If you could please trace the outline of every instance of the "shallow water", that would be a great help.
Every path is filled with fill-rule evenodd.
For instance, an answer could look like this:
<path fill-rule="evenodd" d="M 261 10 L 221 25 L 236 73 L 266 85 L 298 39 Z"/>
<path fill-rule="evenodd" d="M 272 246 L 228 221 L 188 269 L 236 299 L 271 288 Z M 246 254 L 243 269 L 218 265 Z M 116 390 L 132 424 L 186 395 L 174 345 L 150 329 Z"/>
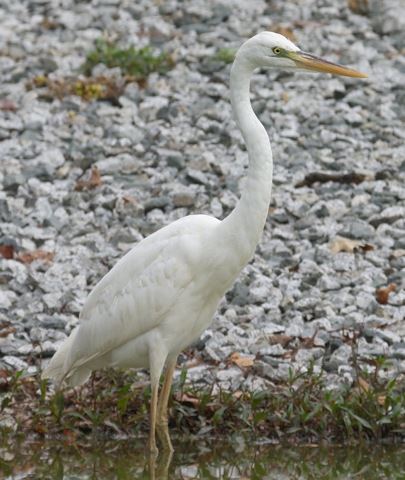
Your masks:
<path fill-rule="evenodd" d="M 145 441 L 138 440 L 124 441 L 95 442 L 84 445 L 66 441 L 9 443 L 0 447 L 0 477 L 8 480 L 33 479 L 83 480 L 88 479 L 118 480 L 137 479 L 246 479 L 284 480 L 329 479 L 337 480 L 358 479 L 371 480 L 378 479 L 405 480 L 405 445 L 374 446 L 369 444 L 361 446 L 306 446 L 256 445 L 251 441 L 248 446 L 241 438 L 231 444 L 224 444 L 223 439 L 217 438 L 211 441 L 175 442 L 176 450 L 172 458 L 161 456 L 154 464 L 148 460 L 144 449 Z"/>

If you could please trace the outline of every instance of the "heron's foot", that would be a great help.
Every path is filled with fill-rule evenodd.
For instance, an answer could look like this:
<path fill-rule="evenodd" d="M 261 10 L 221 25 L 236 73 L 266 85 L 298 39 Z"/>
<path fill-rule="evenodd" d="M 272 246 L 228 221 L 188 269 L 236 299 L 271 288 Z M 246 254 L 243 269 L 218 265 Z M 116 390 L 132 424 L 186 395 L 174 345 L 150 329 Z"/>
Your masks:
<path fill-rule="evenodd" d="M 166 419 L 160 419 L 157 423 L 156 428 L 157 426 L 157 433 L 162 446 L 163 451 L 166 453 L 173 453 L 174 449 L 171 440 L 168 427 L 168 420 Z"/>
<path fill-rule="evenodd" d="M 156 444 L 155 438 L 150 438 L 149 440 L 148 449 L 149 455 L 151 458 L 155 458 L 158 456 L 159 452 L 159 451 Z"/>
<path fill-rule="evenodd" d="M 149 480 L 169 480 L 169 471 L 173 455 L 172 451 L 165 451 L 164 449 L 158 459 L 156 456 L 150 455 L 148 460 L 149 466 Z"/>

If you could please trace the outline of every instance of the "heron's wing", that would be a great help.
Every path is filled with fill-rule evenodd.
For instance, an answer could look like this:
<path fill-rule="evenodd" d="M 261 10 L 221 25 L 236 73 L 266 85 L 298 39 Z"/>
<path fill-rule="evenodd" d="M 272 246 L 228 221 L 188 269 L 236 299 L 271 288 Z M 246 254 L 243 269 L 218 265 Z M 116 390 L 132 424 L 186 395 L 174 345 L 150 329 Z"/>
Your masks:
<path fill-rule="evenodd" d="M 96 286 L 90 294 L 80 315 L 80 326 L 65 363 L 65 374 L 158 326 L 176 302 L 183 291 L 192 280 L 195 272 L 189 260 L 190 254 L 189 247 L 195 245 L 195 239 L 209 226 L 217 225 L 218 221 L 204 216 L 194 216 L 201 219 L 197 223 L 195 218 L 187 222 L 178 221 L 146 238 L 125 255 L 114 267 Z"/>

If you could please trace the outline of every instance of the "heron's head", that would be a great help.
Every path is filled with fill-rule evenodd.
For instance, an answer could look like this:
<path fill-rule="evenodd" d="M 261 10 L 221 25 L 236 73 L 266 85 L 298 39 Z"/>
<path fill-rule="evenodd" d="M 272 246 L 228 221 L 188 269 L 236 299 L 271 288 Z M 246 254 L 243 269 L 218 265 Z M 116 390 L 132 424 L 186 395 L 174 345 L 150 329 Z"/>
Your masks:
<path fill-rule="evenodd" d="M 244 43 L 238 52 L 237 56 L 243 56 L 244 60 L 249 62 L 254 67 L 268 67 L 286 70 L 301 70 L 323 72 L 337 75 L 361 78 L 367 77 L 367 75 L 354 70 L 328 61 L 302 51 L 293 43 L 288 39 L 280 34 L 272 32 L 261 32 Z"/>

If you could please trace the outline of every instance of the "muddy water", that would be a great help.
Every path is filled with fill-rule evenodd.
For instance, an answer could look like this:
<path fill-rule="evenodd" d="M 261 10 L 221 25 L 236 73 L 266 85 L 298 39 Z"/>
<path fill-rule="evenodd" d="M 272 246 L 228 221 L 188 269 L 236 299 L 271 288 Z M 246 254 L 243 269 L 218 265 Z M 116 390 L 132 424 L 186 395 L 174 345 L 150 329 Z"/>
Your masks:
<path fill-rule="evenodd" d="M 105 442 L 87 440 L 87 443 L 74 443 L 69 439 L 46 442 L 17 442 L 3 441 L 0 447 L 0 478 L 9 480 L 32 479 L 82 480 L 87 479 L 101 480 L 154 479 L 158 480 L 171 479 L 209 479 L 320 480 L 324 479 L 337 480 L 369 480 L 380 479 L 405 480 L 405 445 L 374 446 L 370 444 L 359 446 L 318 446 L 314 445 L 297 447 L 273 445 L 258 445 L 253 442 L 247 442 L 240 438 L 226 444 L 220 437 L 211 441 L 183 440 L 175 442 L 176 450 L 172 458 L 162 456 L 155 462 L 148 460 L 144 447 L 145 440 L 117 440 Z"/>

